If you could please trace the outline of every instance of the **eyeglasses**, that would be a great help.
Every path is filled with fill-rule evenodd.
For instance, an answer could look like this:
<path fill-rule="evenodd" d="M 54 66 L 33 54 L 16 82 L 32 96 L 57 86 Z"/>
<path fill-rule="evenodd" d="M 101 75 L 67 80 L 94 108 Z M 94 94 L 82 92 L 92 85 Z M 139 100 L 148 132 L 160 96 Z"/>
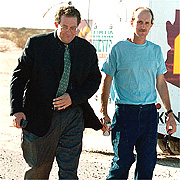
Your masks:
<path fill-rule="evenodd" d="M 73 27 L 68 28 L 68 26 L 62 25 L 64 26 L 60 26 L 62 32 L 66 32 L 70 30 L 72 34 L 73 33 L 76 33 L 77 29 L 77 27 L 75 26 L 71 26 Z"/>

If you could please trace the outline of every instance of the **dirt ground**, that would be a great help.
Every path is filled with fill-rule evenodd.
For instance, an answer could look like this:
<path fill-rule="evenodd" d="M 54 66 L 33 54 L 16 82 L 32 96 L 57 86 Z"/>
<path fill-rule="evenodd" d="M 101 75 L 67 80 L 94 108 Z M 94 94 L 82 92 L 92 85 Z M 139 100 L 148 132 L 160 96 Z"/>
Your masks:
<path fill-rule="evenodd" d="M 9 103 L 9 84 L 11 77 L 12 72 L 17 63 L 17 59 L 21 54 L 22 50 L 17 48 L 13 43 L 9 41 L 4 39 L 0 39 L 0 50 L 4 50 L 0 54 L 0 179 L 13 180 L 19 180 L 23 179 L 23 172 L 25 168 L 25 162 L 22 156 L 22 152 L 20 147 L 21 139 L 21 130 L 11 127 L 11 118 L 9 115 L 10 110 Z M 84 131 L 83 144 L 83 149 L 80 160 L 79 164 L 78 175 L 80 180 L 90 180 L 105 179 L 108 173 L 113 155 L 110 136 L 108 137 L 104 137 L 101 131 L 95 131 L 91 129 L 87 129 Z M 157 148 L 158 152 L 158 159 L 153 178 L 155 180 L 180 180 L 180 156 L 170 156 L 162 154 L 159 148 Z M 55 161 L 50 175 L 50 180 L 58 179 L 58 167 Z M 135 167 L 135 162 L 131 167 L 129 175 L 129 179 L 133 179 L 133 175 Z"/>

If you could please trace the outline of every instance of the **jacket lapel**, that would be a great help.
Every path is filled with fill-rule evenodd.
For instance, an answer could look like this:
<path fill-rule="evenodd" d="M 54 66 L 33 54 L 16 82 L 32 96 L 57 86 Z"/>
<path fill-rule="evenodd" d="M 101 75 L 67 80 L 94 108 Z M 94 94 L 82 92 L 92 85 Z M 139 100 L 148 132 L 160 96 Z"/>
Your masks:
<path fill-rule="evenodd" d="M 79 68 L 80 59 L 81 57 L 79 55 L 80 51 L 77 37 L 75 37 L 73 44 L 73 58 L 71 60 L 71 76 L 77 75 L 77 70 L 80 71 L 82 70 L 80 69 Z M 81 50 L 82 52 L 82 49 Z"/>
<path fill-rule="evenodd" d="M 59 81 L 60 77 L 61 79 L 62 73 L 59 72 L 63 72 L 63 64 L 64 64 L 63 60 L 62 56 L 63 58 L 63 53 L 64 49 L 63 49 L 62 45 L 58 44 L 55 37 L 53 35 L 52 38 L 49 44 L 49 57 L 51 60 L 51 62 L 50 62 L 53 67 L 55 73 Z"/>

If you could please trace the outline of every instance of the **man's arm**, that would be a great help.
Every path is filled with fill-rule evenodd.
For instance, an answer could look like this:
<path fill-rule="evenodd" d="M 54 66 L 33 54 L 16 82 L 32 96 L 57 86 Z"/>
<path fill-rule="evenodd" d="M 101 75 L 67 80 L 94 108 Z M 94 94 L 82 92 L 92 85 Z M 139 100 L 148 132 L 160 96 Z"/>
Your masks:
<path fill-rule="evenodd" d="M 113 77 L 106 74 L 105 75 L 105 79 L 104 77 L 103 83 L 101 97 L 101 112 L 103 117 L 102 118 L 103 122 L 101 123 L 106 124 L 105 122 L 107 121 L 111 121 L 108 115 L 107 109 L 109 94 L 110 94 L 110 90 Z"/>
<path fill-rule="evenodd" d="M 13 72 L 11 81 L 10 86 L 10 100 L 11 110 L 10 114 L 11 116 L 19 112 L 23 112 L 23 100 L 24 90 L 26 85 L 30 78 L 33 66 L 33 53 L 32 42 L 30 38 L 29 38 L 23 51 L 22 55 L 18 60 L 18 64 L 16 68 L 15 68 Z"/>
<path fill-rule="evenodd" d="M 18 59 L 18 64 L 13 73 L 10 86 L 10 100 L 11 110 L 10 115 L 14 117 L 12 118 L 13 122 L 13 126 L 19 128 L 21 128 L 20 125 L 22 119 L 26 120 L 26 117 L 23 110 L 23 101 L 24 89 L 26 85 L 29 80 L 29 76 L 30 77 L 33 64 L 33 55 L 31 39 L 29 38 L 26 43 L 26 45 L 23 51 L 23 52 L 22 56 Z"/>
<path fill-rule="evenodd" d="M 167 84 L 164 78 L 164 75 L 162 74 L 156 77 L 156 87 L 161 99 L 166 110 L 167 111 L 171 110 L 171 107 L 169 95 Z M 168 114 L 166 122 L 166 132 L 167 130 L 169 134 L 172 134 L 176 132 L 176 126 L 177 126 L 172 112 Z M 169 129 L 171 125 L 172 129 Z"/>

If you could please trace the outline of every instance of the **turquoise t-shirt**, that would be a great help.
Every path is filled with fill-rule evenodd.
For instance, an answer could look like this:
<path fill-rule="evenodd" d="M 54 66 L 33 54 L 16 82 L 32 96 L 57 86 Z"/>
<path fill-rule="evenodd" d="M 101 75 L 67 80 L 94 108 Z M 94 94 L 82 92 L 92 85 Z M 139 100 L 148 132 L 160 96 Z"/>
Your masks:
<path fill-rule="evenodd" d="M 163 74 L 167 71 L 160 46 L 157 45 L 147 40 L 144 44 L 138 45 L 140 44 L 135 44 L 127 40 L 123 41 L 119 41 L 112 49 L 105 63 L 103 64 L 102 71 L 109 75 L 113 77 L 111 92 L 111 96 L 115 101 L 116 104 L 143 104 L 141 105 L 155 103 L 157 96 L 155 85 L 156 81 L 156 76 Z"/>

